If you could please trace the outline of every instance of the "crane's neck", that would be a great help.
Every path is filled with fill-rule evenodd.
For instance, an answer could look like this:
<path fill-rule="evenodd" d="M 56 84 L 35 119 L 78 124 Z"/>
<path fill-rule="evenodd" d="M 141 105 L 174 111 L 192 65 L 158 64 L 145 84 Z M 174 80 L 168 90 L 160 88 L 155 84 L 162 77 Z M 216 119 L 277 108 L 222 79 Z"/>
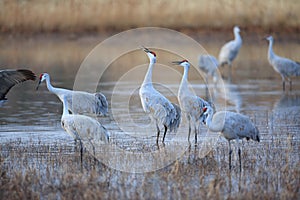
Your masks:
<path fill-rule="evenodd" d="M 268 56 L 269 62 L 273 57 L 274 59 L 273 45 L 273 40 L 269 40 Z"/>
<path fill-rule="evenodd" d="M 149 66 L 143 82 L 142 87 L 148 86 L 146 87 L 150 87 L 154 86 L 152 84 L 152 73 L 155 62 L 154 62 L 150 60 Z"/>
<path fill-rule="evenodd" d="M 47 87 L 50 92 L 56 93 L 56 88 L 55 88 L 51 85 L 50 78 L 48 75 L 46 78 L 46 83 Z"/>
<path fill-rule="evenodd" d="M 235 42 L 241 45 L 242 43 L 242 39 L 238 31 L 236 31 L 235 33 L 234 31 L 235 41 Z"/>
<path fill-rule="evenodd" d="M 188 84 L 188 73 L 189 69 L 188 67 L 184 67 L 184 71 L 181 82 L 178 93 L 178 96 L 184 96 L 185 93 L 186 95 L 189 91 Z"/>
<path fill-rule="evenodd" d="M 222 124 L 217 123 L 213 123 L 213 116 L 214 114 L 212 110 L 208 115 L 206 119 L 205 120 L 206 125 L 209 129 L 210 131 L 217 132 L 221 132 L 222 130 L 223 125 L 224 121 L 222 122 L 220 123 Z"/>
<path fill-rule="evenodd" d="M 62 117 L 65 116 L 69 115 L 68 109 L 68 105 L 66 97 L 64 97 L 62 98 L 63 106 L 63 112 Z"/>

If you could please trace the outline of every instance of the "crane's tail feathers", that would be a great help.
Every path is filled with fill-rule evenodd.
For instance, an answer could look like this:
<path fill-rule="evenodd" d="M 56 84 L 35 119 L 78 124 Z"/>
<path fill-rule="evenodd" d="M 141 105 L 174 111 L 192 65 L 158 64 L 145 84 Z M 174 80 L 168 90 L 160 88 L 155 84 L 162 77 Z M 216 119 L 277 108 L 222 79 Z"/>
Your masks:
<path fill-rule="evenodd" d="M 298 76 L 300 76 L 300 62 L 296 62 L 296 64 L 299 66 L 297 66 L 295 75 Z"/>
<path fill-rule="evenodd" d="M 255 131 L 253 135 L 251 135 L 251 139 L 255 141 L 260 142 L 260 136 L 259 131 L 257 127 L 255 127 Z"/>
<path fill-rule="evenodd" d="M 170 126 L 170 130 L 172 133 L 172 131 L 176 132 L 179 127 L 181 120 L 181 110 L 179 106 L 173 103 L 172 104 L 175 109 L 176 113 L 175 117 L 171 123 Z"/>
<path fill-rule="evenodd" d="M 97 114 L 101 114 L 105 115 L 108 111 L 108 103 L 105 96 L 101 93 L 96 93 L 95 96 L 97 100 L 96 103 L 97 101 L 96 112 Z"/>
<path fill-rule="evenodd" d="M 259 131 L 257 127 L 255 127 L 256 129 L 256 141 L 260 142 L 260 136 Z"/>

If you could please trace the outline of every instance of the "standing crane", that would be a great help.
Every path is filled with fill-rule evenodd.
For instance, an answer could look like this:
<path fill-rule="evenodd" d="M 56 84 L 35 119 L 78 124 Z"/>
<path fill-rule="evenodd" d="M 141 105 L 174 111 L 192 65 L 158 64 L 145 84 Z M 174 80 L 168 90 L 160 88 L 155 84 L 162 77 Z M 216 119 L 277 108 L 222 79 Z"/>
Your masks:
<path fill-rule="evenodd" d="M 139 94 L 144 112 L 150 115 L 151 119 L 155 121 L 157 130 L 157 135 L 156 144 L 158 144 L 159 137 L 160 133 L 160 129 L 159 126 L 162 125 L 164 126 L 164 133 L 162 142 L 164 143 L 166 133 L 168 129 L 172 132 L 172 131 L 176 132 L 179 126 L 181 119 L 181 112 L 179 106 L 171 102 L 154 88 L 152 82 L 152 74 L 153 68 L 156 62 L 156 54 L 143 46 L 143 49 L 146 53 L 150 61 L 148 69 L 143 82 L 139 91 Z"/>
<path fill-rule="evenodd" d="M 65 96 L 67 100 L 69 110 L 74 114 L 86 114 L 84 113 L 95 114 L 100 115 L 101 114 L 105 115 L 108 111 L 108 103 L 105 96 L 101 93 L 100 92 L 96 93 L 91 93 L 80 91 L 75 91 L 62 88 L 57 88 L 52 86 L 50 82 L 50 75 L 46 73 L 41 73 L 40 78 L 38 85 L 36 89 L 38 90 L 38 88 L 41 83 L 41 82 L 46 81 L 46 84 L 49 91 L 57 95 L 57 96 L 62 102 L 62 97 Z M 75 101 L 74 105 L 73 101 Z"/>
<path fill-rule="evenodd" d="M 272 49 L 274 40 L 272 36 L 266 37 L 266 40 L 270 41 L 269 42 L 268 55 L 268 59 L 269 63 L 273 66 L 274 70 L 281 75 L 282 79 L 283 90 L 285 90 L 285 81 L 286 79 L 289 81 L 290 87 L 290 91 L 292 88 L 292 81 L 290 77 L 293 76 L 300 76 L 300 62 L 297 62 L 287 58 L 281 57 L 275 54 Z"/>
<path fill-rule="evenodd" d="M 210 75 L 213 79 L 214 84 L 215 83 L 217 82 L 219 77 L 218 76 L 217 72 L 219 64 L 218 60 L 213 56 L 211 55 L 200 55 L 199 58 L 198 66 L 200 70 L 204 72 L 206 75 L 206 83 L 208 83 L 208 78 Z"/>
<path fill-rule="evenodd" d="M 238 154 L 239 158 L 240 170 L 241 172 L 241 152 L 239 144 L 239 140 L 245 138 L 248 140 L 251 139 L 260 142 L 260 136 L 258 128 L 255 126 L 247 116 L 238 113 L 227 111 L 220 111 L 215 113 L 214 108 L 209 106 L 203 107 L 203 121 L 206 125 L 210 131 L 217 132 L 221 132 L 224 137 L 228 141 L 229 145 L 229 169 L 231 169 L 231 158 L 232 152 L 230 140 L 237 140 L 238 146 Z"/>
<path fill-rule="evenodd" d="M 90 117 L 84 115 L 74 114 L 69 114 L 68 101 L 68 97 L 62 94 L 61 99 L 62 97 L 63 107 L 63 111 L 61 119 L 61 125 L 64 130 L 71 136 L 74 138 L 76 144 L 78 140 L 80 144 L 80 149 L 81 161 L 82 163 L 83 147 L 82 140 L 88 140 L 89 143 L 92 144 L 94 152 L 94 157 L 95 155 L 95 148 L 93 144 L 94 143 L 98 143 L 102 141 L 104 143 L 108 143 L 109 141 L 110 134 L 105 127 L 100 124 L 97 120 Z"/>
<path fill-rule="evenodd" d="M 7 69 L 3 70 L 0 70 L 0 106 L 7 100 L 6 95 L 13 86 L 22 82 L 29 80 L 33 80 L 33 82 L 36 78 L 36 76 L 32 71 L 25 69 Z"/>
<path fill-rule="evenodd" d="M 232 64 L 233 60 L 237 57 L 239 51 L 242 45 L 242 39 L 239 33 L 240 33 L 240 30 L 238 26 L 236 26 L 233 28 L 234 36 L 234 40 L 232 40 L 223 45 L 219 53 L 219 60 L 220 66 L 223 66 L 227 64 L 229 67 L 229 79 L 231 76 L 231 72 Z"/>
<path fill-rule="evenodd" d="M 201 121 L 201 117 L 203 113 L 203 109 L 205 106 L 209 106 L 209 103 L 199 97 L 189 90 L 188 83 L 188 73 L 190 66 L 189 62 L 186 60 L 182 60 L 184 61 L 175 61 L 172 63 L 183 67 L 184 67 L 184 71 L 179 89 L 178 94 L 178 99 L 182 112 L 186 114 L 185 115 L 187 119 L 189 124 L 188 141 L 190 141 L 191 126 L 194 125 L 195 141 L 196 144 L 197 142 L 197 134 L 199 130 Z"/>

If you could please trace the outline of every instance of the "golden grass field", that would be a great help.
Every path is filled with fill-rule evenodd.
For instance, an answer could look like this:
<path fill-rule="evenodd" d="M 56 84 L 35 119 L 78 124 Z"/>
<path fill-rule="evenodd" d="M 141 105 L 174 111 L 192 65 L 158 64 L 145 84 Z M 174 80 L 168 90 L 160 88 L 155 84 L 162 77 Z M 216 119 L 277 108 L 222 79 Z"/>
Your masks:
<path fill-rule="evenodd" d="M 143 1 L 137 0 L 63 0 L 4 0 L 0 2 L 0 32 L 22 33 L 59 32 L 84 32 L 110 30 L 122 30 L 136 27 L 151 26 L 155 26 L 179 29 L 183 28 L 202 29 L 231 29 L 236 24 L 244 28 L 257 28 L 265 30 L 299 30 L 300 20 L 300 2 L 297 0 L 264 0 L 266 1 L 254 0 L 243 1 L 235 0 L 157 0 L 152 1 L 148 0 Z"/>

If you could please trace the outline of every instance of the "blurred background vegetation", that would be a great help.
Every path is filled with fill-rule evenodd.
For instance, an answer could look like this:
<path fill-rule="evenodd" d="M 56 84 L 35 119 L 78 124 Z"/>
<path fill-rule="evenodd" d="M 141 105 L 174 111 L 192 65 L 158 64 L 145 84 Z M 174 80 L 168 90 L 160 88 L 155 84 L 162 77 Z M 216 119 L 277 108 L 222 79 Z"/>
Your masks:
<path fill-rule="evenodd" d="M 123 30 L 131 28 L 146 26 L 156 26 L 177 29 L 189 29 L 204 30 L 232 29 L 233 25 L 238 25 L 245 29 L 276 31 L 276 30 L 294 32 L 300 30 L 300 0 L 251 0 L 243 1 L 237 0 L 0 0 L 0 32 L 5 33 L 35 33 L 52 32 L 73 33 L 96 32 L 110 30 Z"/>

